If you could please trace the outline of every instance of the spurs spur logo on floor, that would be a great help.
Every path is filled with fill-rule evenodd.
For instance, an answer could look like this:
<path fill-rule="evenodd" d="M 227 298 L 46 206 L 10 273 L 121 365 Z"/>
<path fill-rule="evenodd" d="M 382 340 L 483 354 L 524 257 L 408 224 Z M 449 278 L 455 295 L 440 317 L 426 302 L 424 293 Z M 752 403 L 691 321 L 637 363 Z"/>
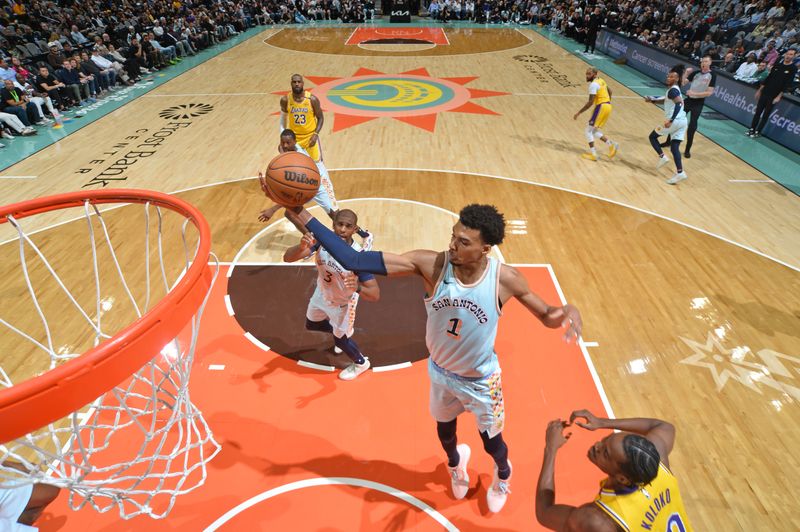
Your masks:
<path fill-rule="evenodd" d="M 706 369 L 710 372 L 718 391 L 722 390 L 729 381 L 733 380 L 762 395 L 764 386 L 785 394 L 800 402 L 800 388 L 786 381 L 796 381 L 800 373 L 800 358 L 766 348 L 754 353 L 748 346 L 740 346 L 729 349 L 725 348 L 713 332 L 709 332 L 705 343 L 697 342 L 683 337 L 679 337 L 694 353 L 680 361 L 683 364 Z"/>
<path fill-rule="evenodd" d="M 214 108 L 211 104 L 197 103 L 191 103 L 189 104 L 183 104 L 175 106 L 163 110 L 158 114 L 162 118 L 170 120 L 183 120 L 200 116 L 212 112 Z"/>
<path fill-rule="evenodd" d="M 548 83 L 551 79 L 564 88 L 580 86 L 582 84 L 571 82 L 566 74 L 562 74 L 550 61 L 547 57 L 532 55 L 514 55 L 513 59 L 524 64 L 524 68 L 536 76 L 538 80 L 544 83 Z"/>
<path fill-rule="evenodd" d="M 209 113 L 215 109 L 211 104 L 191 103 L 170 107 L 159 112 L 159 116 L 168 121 L 164 125 L 157 127 L 139 128 L 113 143 L 95 155 L 93 159 L 76 170 L 77 174 L 90 174 L 91 178 L 80 188 L 98 187 L 104 188 L 113 183 L 118 185 L 127 180 L 129 169 L 137 163 L 155 155 L 168 139 L 181 130 L 190 127 L 196 118 Z"/>

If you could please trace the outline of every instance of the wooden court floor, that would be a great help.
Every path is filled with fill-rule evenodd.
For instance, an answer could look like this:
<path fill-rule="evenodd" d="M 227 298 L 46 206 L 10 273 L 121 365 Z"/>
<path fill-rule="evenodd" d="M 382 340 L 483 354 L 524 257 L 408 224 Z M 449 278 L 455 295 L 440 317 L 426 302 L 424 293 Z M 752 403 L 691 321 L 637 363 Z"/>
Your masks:
<path fill-rule="evenodd" d="M 696 530 L 771 530 L 796 528 L 800 470 L 794 450 L 800 434 L 800 274 L 800 200 L 780 186 L 771 183 L 733 184 L 729 179 L 758 179 L 764 176 L 700 135 L 686 167 L 690 179 L 673 188 L 663 184 L 669 173 L 657 173 L 647 137 L 662 112 L 612 80 L 614 111 L 605 132 L 623 146 L 617 160 L 583 161 L 583 122 L 570 119 L 586 99 L 585 64 L 531 31 L 502 30 L 480 54 L 464 53 L 471 40 L 486 37 L 449 30 L 449 43 L 423 55 L 370 50 L 339 52 L 350 33 L 316 28 L 304 51 L 302 29 L 269 30 L 170 82 L 10 169 L 9 174 L 38 176 L 32 180 L 0 182 L 4 202 L 77 189 L 120 186 L 174 192 L 201 208 L 212 225 L 215 251 L 223 262 L 273 263 L 296 237 L 284 223 L 261 225 L 256 216 L 265 203 L 252 176 L 276 153 L 279 92 L 288 90 L 289 76 L 298 71 L 330 101 L 321 138 L 339 200 L 347 200 L 376 236 L 376 249 L 398 250 L 445 246 L 453 214 L 470 201 L 493 203 L 512 221 L 506 242 L 498 249 L 508 264 L 550 264 L 567 299 L 583 311 L 587 349 L 614 415 L 664 417 L 677 425 L 679 437 L 672 462 Z M 423 363 L 416 362 L 406 375 L 371 374 L 396 386 L 413 385 L 418 419 L 407 420 L 425 452 L 401 456 L 404 471 L 392 471 L 415 496 L 458 520 L 462 529 L 535 529 L 532 498 L 545 423 L 585 404 L 570 404 L 569 394 L 551 405 L 523 387 L 544 387 L 536 373 L 550 371 L 569 389 L 571 370 L 536 363 L 545 347 L 513 336 L 500 356 L 508 377 L 509 409 L 519 408 L 508 426 L 521 425 L 511 453 L 521 457 L 511 517 L 491 521 L 474 501 L 465 515 L 448 501 L 436 476 L 436 442 L 425 416 Z M 232 360 L 227 385 L 253 387 L 251 401 L 275 383 L 295 406 L 305 397 L 316 397 L 316 409 L 356 403 L 374 384 L 347 388 L 330 375 L 308 374 L 275 355 L 247 351 L 240 337 L 228 331 L 206 341 Z M 298 428 L 286 412 L 224 406 L 233 418 L 211 417 L 224 435 L 232 424 L 258 422 L 287 442 L 298 439 L 294 464 L 318 459 L 310 450 L 321 444 L 312 427 Z M 404 114 L 375 108 L 368 98 L 348 101 L 348 89 L 367 80 L 396 88 L 412 82 L 453 97 Z M 234 460 L 259 473 L 263 489 L 232 495 L 223 502 L 238 504 L 277 483 L 315 476 L 349 476 L 329 463 L 276 472 L 265 464 L 278 456 L 247 443 L 248 456 Z M 358 415 L 357 433 L 370 451 L 356 452 L 353 440 L 323 451 L 358 473 L 379 476 L 379 470 L 358 465 L 380 457 L 382 420 Z M 324 504 L 335 506 L 342 496 L 362 519 L 352 526 L 368 529 L 423 527 L 422 520 L 398 520 L 391 510 L 368 511 L 376 493 L 343 490 Z M 589 497 L 581 451 L 557 468 L 578 467 L 557 480 L 564 500 Z M 94 523 L 90 530 L 115 526 L 112 515 L 97 519 L 74 515 L 58 500 L 42 529 L 72 529 L 80 523 Z M 172 530 L 207 527 L 217 516 L 203 516 L 202 488 L 179 514 L 196 517 L 158 524 Z M 3 315 L 26 316 L 19 292 L 10 285 L 1 294 Z M 4 278 L 14 279 L 15 243 L 0 244 Z M 69 243 L 73 223 L 46 230 L 41 237 Z M 214 389 L 208 369 L 197 367 L 201 389 Z M 32 222 L 32 230 L 65 220 L 54 214 Z M 337 524 L 318 520 L 304 529 L 340 529 Z M 575 387 L 575 403 L 591 399 L 583 385 Z M 216 413 L 215 397 L 212 393 L 197 400 Z M 535 353 L 532 365 L 517 366 L 528 351 Z M 24 367 L 14 355 L 5 355 L 4 363 Z M 233 483 L 231 461 L 219 465 Z M 7 227 L 1 227 L 0 241 L 14 237 Z M 306 301 L 298 299 L 291 311 L 302 313 Z M 260 518 L 285 519 L 269 511 Z M 272 364 L 265 375 L 257 367 Z"/>

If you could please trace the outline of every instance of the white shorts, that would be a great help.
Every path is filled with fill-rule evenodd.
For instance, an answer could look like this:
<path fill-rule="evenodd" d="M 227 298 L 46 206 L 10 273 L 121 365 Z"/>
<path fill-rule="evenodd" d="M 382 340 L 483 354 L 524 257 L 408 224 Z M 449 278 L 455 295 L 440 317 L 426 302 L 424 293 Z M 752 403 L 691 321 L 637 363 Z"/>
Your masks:
<path fill-rule="evenodd" d="M 338 208 L 332 183 L 327 170 L 322 161 L 316 162 L 320 175 L 320 186 L 316 195 L 314 196 L 313 201 L 325 210 L 326 213 L 338 210 Z"/>
<path fill-rule="evenodd" d="M 0 532 L 12 531 L 16 532 L 24 530 L 36 530 L 35 528 L 17 523 L 17 521 L 28 504 L 32 495 L 33 485 L 29 483 L 15 488 L 0 488 Z"/>
<path fill-rule="evenodd" d="M 684 140 L 685 135 L 688 125 L 688 121 L 685 119 L 673 121 L 671 126 L 668 128 L 661 126 L 655 128 L 655 132 L 660 136 L 666 135 L 670 135 L 672 140 Z"/>
<path fill-rule="evenodd" d="M 430 390 L 430 410 L 433 417 L 439 422 L 449 422 L 465 411 L 469 411 L 475 416 L 479 431 L 488 433 L 489 437 L 493 438 L 503 430 L 505 416 L 500 367 L 488 377 L 472 380 L 457 376 L 439 367 L 429 358 L 428 370 L 431 383 Z"/>
<path fill-rule="evenodd" d="M 349 302 L 339 306 L 330 304 L 324 300 L 320 289 L 317 286 L 309 302 L 307 309 L 306 316 L 308 320 L 317 322 L 326 320 L 330 323 L 335 337 L 340 338 L 345 336 L 350 337 L 353 335 L 357 303 L 358 303 L 358 294 L 353 294 Z"/>

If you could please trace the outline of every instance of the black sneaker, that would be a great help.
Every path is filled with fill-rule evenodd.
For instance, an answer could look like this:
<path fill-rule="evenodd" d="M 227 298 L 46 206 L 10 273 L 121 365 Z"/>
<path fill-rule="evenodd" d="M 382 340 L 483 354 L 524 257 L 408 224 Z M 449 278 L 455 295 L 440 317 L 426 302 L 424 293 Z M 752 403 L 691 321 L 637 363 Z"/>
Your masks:
<path fill-rule="evenodd" d="M 684 157 L 688 159 L 691 158 L 691 153 L 688 151 L 686 151 L 683 155 Z"/>
<path fill-rule="evenodd" d="M 761 133 L 757 131 L 755 131 L 751 136 L 751 138 L 756 138 L 761 137 Z"/>
<path fill-rule="evenodd" d="M 755 130 L 749 129 L 748 129 L 745 134 L 749 137 L 753 137 L 754 131 Z"/>

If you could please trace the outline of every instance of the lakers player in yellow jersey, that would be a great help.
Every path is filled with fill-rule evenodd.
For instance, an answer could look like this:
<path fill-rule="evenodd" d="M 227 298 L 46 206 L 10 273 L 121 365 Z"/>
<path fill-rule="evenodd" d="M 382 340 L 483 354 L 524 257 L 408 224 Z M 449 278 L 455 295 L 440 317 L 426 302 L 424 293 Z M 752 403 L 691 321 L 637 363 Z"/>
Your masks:
<path fill-rule="evenodd" d="M 594 109 L 585 130 L 585 134 L 590 148 L 590 153 L 583 153 L 582 157 L 597 162 L 597 154 L 594 143 L 595 137 L 601 140 L 609 146 L 608 158 L 614 158 L 620 146 L 606 137 L 601 130 L 608 120 L 612 112 L 611 97 L 611 90 L 603 79 L 598 76 L 597 68 L 589 67 L 586 72 L 586 81 L 590 83 L 589 88 L 589 98 L 585 105 L 573 116 L 574 121 L 585 111 L 594 105 Z"/>
<path fill-rule="evenodd" d="M 666 421 L 645 418 L 613 419 L 598 418 L 586 409 L 572 412 L 569 423 L 559 419 L 550 422 L 547 429 L 544 458 L 537 488 L 536 503 L 536 517 L 540 524 L 552 530 L 567 532 L 635 532 L 646 531 L 669 532 L 693 532 L 684 507 L 676 479 L 669 469 L 669 456 L 675 440 L 675 428 Z M 588 430 L 611 429 L 622 431 L 610 434 L 593 445 L 587 453 L 589 460 L 608 476 L 600 483 L 600 490 L 594 501 L 577 507 L 555 503 L 554 469 L 557 450 L 565 444 L 570 435 L 562 432 L 573 423 Z"/>
<path fill-rule="evenodd" d="M 322 162 L 322 155 L 319 137 L 319 133 L 323 127 L 324 117 L 319 100 L 309 92 L 304 90 L 304 81 L 302 75 L 294 74 L 291 79 L 291 94 L 282 97 L 280 101 L 281 113 L 281 130 L 290 129 L 295 133 L 298 145 L 307 151 L 317 164 Z"/>

